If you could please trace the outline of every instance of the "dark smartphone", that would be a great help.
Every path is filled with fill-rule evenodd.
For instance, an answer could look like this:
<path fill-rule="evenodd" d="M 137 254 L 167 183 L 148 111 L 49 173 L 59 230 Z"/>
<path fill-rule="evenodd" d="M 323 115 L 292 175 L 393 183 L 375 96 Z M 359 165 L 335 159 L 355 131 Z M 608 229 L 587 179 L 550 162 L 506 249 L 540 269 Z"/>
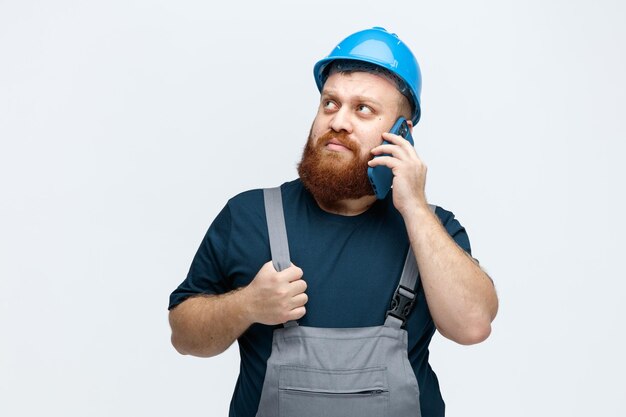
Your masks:
<path fill-rule="evenodd" d="M 371 185 L 377 198 L 381 199 L 385 198 L 391 187 L 393 178 L 393 174 L 390 168 L 380 165 L 375 167 L 368 167 L 368 177 Z M 404 138 L 414 145 L 414 142 L 409 127 L 405 118 L 401 116 L 394 124 L 390 130 L 390 133 L 396 134 Z M 383 144 L 387 144 L 390 142 L 383 140 Z M 386 154 L 376 156 L 376 157 L 383 156 L 389 156 Z"/>

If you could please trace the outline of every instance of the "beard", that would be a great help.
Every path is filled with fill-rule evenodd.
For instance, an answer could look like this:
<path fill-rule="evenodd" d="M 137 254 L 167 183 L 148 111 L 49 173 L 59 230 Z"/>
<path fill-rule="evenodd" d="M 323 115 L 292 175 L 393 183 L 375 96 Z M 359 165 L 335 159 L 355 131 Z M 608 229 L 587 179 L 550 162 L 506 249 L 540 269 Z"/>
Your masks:
<path fill-rule="evenodd" d="M 315 141 L 312 137 L 312 131 L 310 134 L 298 167 L 298 174 L 305 187 L 321 205 L 331 209 L 338 207 L 341 200 L 356 199 L 369 195 L 375 195 L 367 175 L 368 161 L 374 157 L 361 156 L 361 150 L 359 145 L 353 141 L 349 140 L 346 132 L 335 132 L 329 131 Z M 335 152 L 326 150 L 325 146 L 331 139 L 335 139 L 351 151 L 352 155 L 347 152 Z"/>

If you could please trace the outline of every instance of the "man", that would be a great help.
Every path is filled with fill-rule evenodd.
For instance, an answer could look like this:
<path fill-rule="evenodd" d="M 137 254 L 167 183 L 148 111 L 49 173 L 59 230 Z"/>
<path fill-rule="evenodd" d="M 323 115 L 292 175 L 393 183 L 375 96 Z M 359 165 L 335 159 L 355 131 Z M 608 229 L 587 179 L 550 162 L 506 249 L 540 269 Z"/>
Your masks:
<path fill-rule="evenodd" d="M 426 167 L 407 140 L 387 132 L 400 115 L 406 118 L 411 129 L 419 121 L 421 78 L 418 64 L 410 50 L 394 35 L 378 27 L 351 34 L 313 69 L 322 98 L 298 169 L 299 179 L 280 186 L 292 265 L 278 272 L 272 264 L 262 189 L 245 192 L 230 200 L 210 227 L 194 259 L 187 278 L 170 296 L 170 319 L 173 345 L 180 353 L 204 357 L 216 356 L 238 340 L 241 357 L 241 370 L 231 403 L 230 416 L 255 416 L 262 398 L 269 396 L 266 377 L 274 332 L 283 332 L 282 324 L 295 321 L 303 328 L 341 329 L 348 339 L 352 329 L 382 326 L 398 284 L 408 250 L 416 257 L 420 278 L 412 310 L 402 324 L 409 336 L 404 345 L 412 371 L 409 384 L 416 384 L 411 415 L 444 416 L 444 406 L 436 376 L 428 363 L 428 346 L 436 328 L 445 337 L 462 344 L 479 343 L 488 337 L 498 305 L 493 283 L 470 255 L 468 235 L 452 213 L 441 208 L 431 211 L 425 196 Z M 366 170 L 384 165 L 393 171 L 393 188 L 383 200 L 375 198 Z M 315 407 L 335 407 L 335 400 L 320 382 L 324 400 L 310 403 Z M 298 415 L 321 415 L 320 410 L 298 411 Z M 383 388 L 370 391 L 385 394 Z M 317 368 L 327 369 L 323 361 Z M 304 404 L 302 396 L 295 404 Z"/>

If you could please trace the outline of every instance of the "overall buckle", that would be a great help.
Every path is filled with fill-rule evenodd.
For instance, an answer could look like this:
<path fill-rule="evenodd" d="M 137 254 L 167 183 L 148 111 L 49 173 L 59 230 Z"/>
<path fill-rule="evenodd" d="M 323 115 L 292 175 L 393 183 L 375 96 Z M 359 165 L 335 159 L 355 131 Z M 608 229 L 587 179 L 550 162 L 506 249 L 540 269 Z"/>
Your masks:
<path fill-rule="evenodd" d="M 403 325 L 407 321 L 408 316 L 411 311 L 414 304 L 417 292 L 407 287 L 400 285 L 394 294 L 391 304 L 391 309 L 387 311 L 387 315 L 390 315 L 402 321 Z"/>

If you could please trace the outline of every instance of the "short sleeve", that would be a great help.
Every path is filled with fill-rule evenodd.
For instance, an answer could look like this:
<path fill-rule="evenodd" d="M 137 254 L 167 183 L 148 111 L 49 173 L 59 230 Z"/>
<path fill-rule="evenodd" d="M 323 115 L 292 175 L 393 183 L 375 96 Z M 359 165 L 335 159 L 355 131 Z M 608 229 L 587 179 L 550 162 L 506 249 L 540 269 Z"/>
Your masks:
<path fill-rule="evenodd" d="M 170 295 L 169 309 L 173 308 L 191 296 L 202 294 L 220 294 L 231 290 L 226 273 L 226 263 L 228 259 L 228 251 L 231 229 L 231 213 L 227 204 L 214 220 L 204 237 L 194 257 L 186 278 Z"/>
<path fill-rule="evenodd" d="M 453 213 L 437 206 L 436 213 L 446 230 L 456 243 L 465 251 L 471 256 L 471 247 L 469 237 L 466 230 L 456 218 Z"/>

